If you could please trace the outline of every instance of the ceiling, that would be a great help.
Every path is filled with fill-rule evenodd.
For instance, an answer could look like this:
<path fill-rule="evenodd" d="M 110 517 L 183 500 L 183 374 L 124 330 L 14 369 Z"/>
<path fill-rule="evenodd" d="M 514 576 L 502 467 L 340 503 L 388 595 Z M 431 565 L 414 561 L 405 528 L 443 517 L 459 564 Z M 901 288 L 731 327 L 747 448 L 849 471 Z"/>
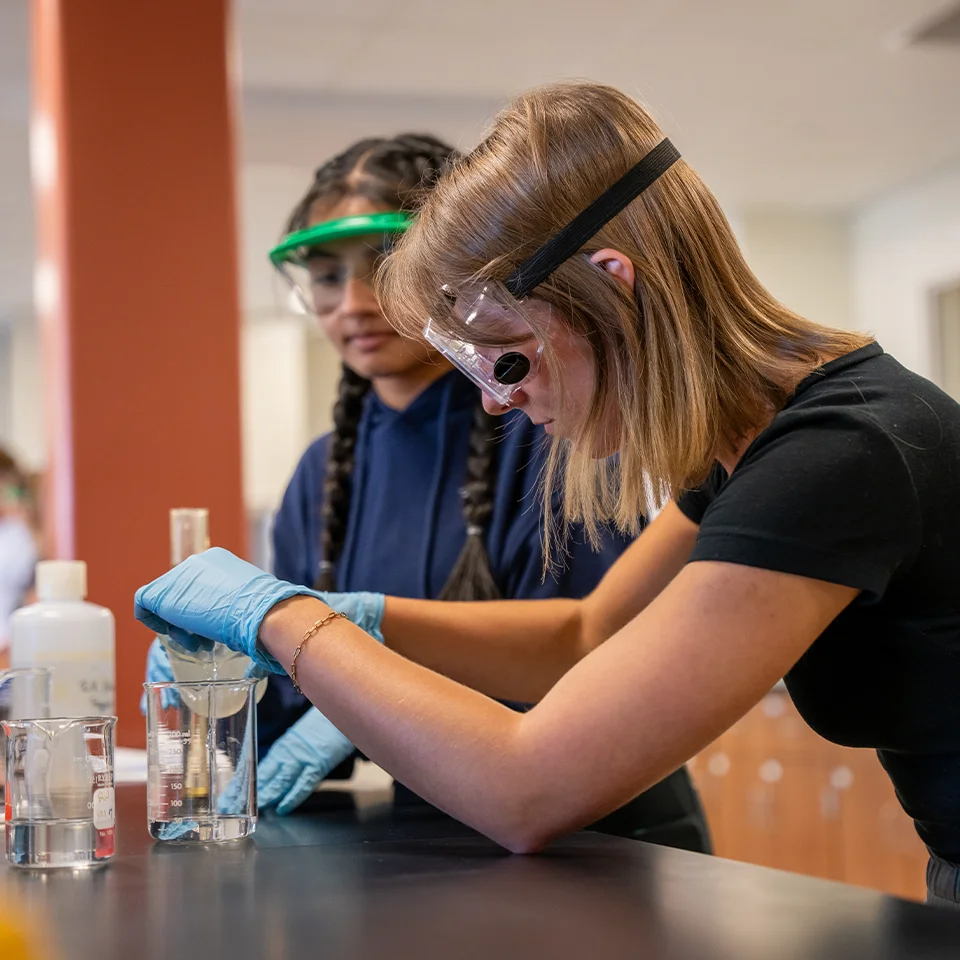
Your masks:
<path fill-rule="evenodd" d="M 960 158 L 960 47 L 943 44 L 913 45 L 909 40 L 957 0 L 550 0 L 490 0 L 472 4 L 448 0 L 237 0 L 248 153 L 266 160 L 306 147 L 331 115 L 372 116 L 392 127 L 409 125 L 408 117 L 433 119 L 441 132 L 472 143 L 480 125 L 508 96 L 544 80 L 575 76 L 607 81 L 639 96 L 650 105 L 679 146 L 728 202 L 743 204 L 850 205 Z M 284 101 L 291 120 L 290 138 L 261 137 L 262 128 L 276 133 L 281 121 L 264 116 Z"/>
<path fill-rule="evenodd" d="M 728 204 L 846 208 L 960 159 L 960 46 L 946 42 L 913 43 L 956 4 L 956 0 L 535 0 L 490 0 L 472 4 L 453 0 L 235 0 L 242 100 L 241 155 L 250 162 L 314 166 L 318 157 L 360 135 L 420 127 L 470 146 L 499 105 L 512 94 L 544 80 L 576 76 L 611 82 L 646 100 L 685 155 Z M 13 304 L 29 303 L 32 236 L 27 155 L 28 108 L 27 0 L 0 0 L 0 315 Z"/>

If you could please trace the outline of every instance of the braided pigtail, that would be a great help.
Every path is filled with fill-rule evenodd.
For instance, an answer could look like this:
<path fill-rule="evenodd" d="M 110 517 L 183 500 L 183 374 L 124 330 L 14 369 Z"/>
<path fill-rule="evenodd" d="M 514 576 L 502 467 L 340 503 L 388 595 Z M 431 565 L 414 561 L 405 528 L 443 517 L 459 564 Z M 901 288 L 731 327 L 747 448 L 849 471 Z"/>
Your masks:
<path fill-rule="evenodd" d="M 349 515 L 352 475 L 354 466 L 359 424 L 365 398 L 371 386 L 370 382 L 343 365 L 333 414 L 334 428 L 329 439 L 326 468 L 323 489 L 324 498 L 322 514 L 321 559 L 315 589 L 329 591 L 336 590 L 335 567 L 343 552 Z"/>
<path fill-rule="evenodd" d="M 487 414 L 479 402 L 475 411 L 470 437 L 467 465 L 467 479 L 461 491 L 467 534 L 466 542 L 438 598 L 442 600 L 489 600 L 498 599 L 502 596 L 492 574 L 484 539 L 492 513 L 497 467 L 497 450 L 496 439 L 497 419 Z"/>

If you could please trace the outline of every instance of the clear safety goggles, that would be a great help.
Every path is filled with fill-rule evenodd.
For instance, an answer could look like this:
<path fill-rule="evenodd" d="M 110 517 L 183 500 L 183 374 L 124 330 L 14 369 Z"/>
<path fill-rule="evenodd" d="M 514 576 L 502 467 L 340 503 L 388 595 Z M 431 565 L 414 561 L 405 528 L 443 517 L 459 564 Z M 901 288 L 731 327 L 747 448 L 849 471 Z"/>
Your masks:
<path fill-rule="evenodd" d="M 409 214 L 402 212 L 386 212 L 338 219 L 318 224 L 290 235 L 270 252 L 270 260 L 291 289 L 300 307 L 308 313 L 323 317 L 335 311 L 343 301 L 347 286 L 351 278 L 370 285 L 383 260 L 392 248 L 397 235 L 407 229 L 412 220 Z"/>
<path fill-rule="evenodd" d="M 539 372 L 542 350 L 531 327 L 522 319 L 532 292 L 562 264 L 578 251 L 609 221 L 652 184 L 679 159 L 680 154 L 669 140 L 664 138 L 639 161 L 559 231 L 547 240 L 501 283 L 490 283 L 473 291 L 442 288 L 453 314 L 448 324 L 438 324 L 431 317 L 424 328 L 424 338 L 500 405 L 509 405 L 518 389 Z M 462 340 L 440 331 L 442 327 L 464 331 Z"/>
<path fill-rule="evenodd" d="M 468 333 L 462 339 L 443 332 L 433 317 L 428 319 L 423 332 L 426 340 L 484 392 L 502 406 L 510 406 L 518 390 L 536 376 L 540 369 L 543 347 L 524 315 L 524 304 L 516 300 L 499 284 L 491 283 L 454 290 L 445 284 L 441 289 L 458 327 L 465 327 Z"/>

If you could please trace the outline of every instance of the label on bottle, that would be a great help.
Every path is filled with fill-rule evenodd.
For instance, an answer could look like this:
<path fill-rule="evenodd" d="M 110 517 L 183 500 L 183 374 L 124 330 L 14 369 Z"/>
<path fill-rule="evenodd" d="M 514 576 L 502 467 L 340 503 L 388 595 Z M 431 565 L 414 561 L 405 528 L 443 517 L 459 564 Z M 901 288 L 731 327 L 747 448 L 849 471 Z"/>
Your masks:
<path fill-rule="evenodd" d="M 50 661 L 41 665 L 52 667 L 51 686 L 51 715 L 72 717 L 93 716 L 109 716 L 115 714 L 114 668 L 112 661 L 78 660 L 74 661 Z"/>
<path fill-rule="evenodd" d="M 115 826 L 115 791 L 113 787 L 103 787 L 95 790 L 93 794 L 93 825 L 98 830 L 105 830 Z"/>

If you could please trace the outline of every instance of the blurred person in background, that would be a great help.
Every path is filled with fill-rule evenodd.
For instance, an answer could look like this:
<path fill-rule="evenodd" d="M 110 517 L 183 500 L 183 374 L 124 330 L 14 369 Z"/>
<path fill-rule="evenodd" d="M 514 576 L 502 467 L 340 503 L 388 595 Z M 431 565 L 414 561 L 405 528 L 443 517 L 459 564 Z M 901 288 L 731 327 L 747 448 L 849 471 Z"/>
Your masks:
<path fill-rule="evenodd" d="M 273 528 L 274 572 L 281 579 L 327 591 L 364 591 L 446 601 L 578 597 L 588 595 L 631 540 L 605 530 L 596 552 L 575 532 L 570 539 L 562 571 L 545 577 L 536 487 L 544 464 L 544 432 L 517 413 L 500 420 L 484 411 L 480 390 L 436 351 L 400 337 L 385 319 L 372 288 L 373 273 L 438 177 L 457 156 L 453 148 L 429 135 L 363 139 L 320 166 L 309 189 L 288 218 L 284 241 L 270 255 L 306 311 L 315 316 L 343 362 L 331 433 L 318 439 L 305 452 L 286 491 Z M 273 675 L 257 713 L 261 761 L 257 779 L 260 804 L 286 814 L 302 804 L 325 778 L 341 779 L 351 773 L 356 748 L 284 677 Z M 683 767 L 597 825 L 606 832 L 703 851 L 711 849 L 705 819 L 688 773 Z M 155 642 L 149 658 L 149 679 L 169 678 L 162 648 Z M 398 783 L 395 803 L 424 803 Z"/>
<path fill-rule="evenodd" d="M 11 614 L 27 600 L 33 583 L 35 565 L 38 558 L 35 500 L 30 479 L 6 450 L 0 448 L 0 669 L 9 664 L 9 623 Z"/>

